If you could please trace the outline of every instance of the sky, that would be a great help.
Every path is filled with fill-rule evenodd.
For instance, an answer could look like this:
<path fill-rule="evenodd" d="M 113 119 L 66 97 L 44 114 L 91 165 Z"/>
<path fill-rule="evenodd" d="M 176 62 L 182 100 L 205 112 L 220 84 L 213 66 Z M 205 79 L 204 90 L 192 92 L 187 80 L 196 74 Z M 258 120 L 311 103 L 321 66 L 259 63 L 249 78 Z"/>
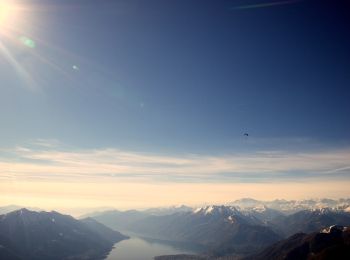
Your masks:
<path fill-rule="evenodd" d="M 324 197 L 336 198 L 349 197 L 350 173 L 350 47 L 350 4 L 345 0 L 299 0 L 283 1 L 261 0 L 147 0 L 0 0 L 0 205 L 17 204 L 49 208 L 110 206 L 124 209 L 181 204 L 225 203 L 241 197 L 298 199 Z"/>

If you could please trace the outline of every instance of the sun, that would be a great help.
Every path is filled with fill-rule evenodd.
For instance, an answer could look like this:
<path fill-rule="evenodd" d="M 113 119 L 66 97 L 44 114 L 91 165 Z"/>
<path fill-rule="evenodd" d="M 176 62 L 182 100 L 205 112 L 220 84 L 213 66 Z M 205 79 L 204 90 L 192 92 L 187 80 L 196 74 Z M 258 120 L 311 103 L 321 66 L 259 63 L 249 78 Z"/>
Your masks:
<path fill-rule="evenodd" d="M 7 3 L 1 2 L 0 5 L 0 24 L 1 24 L 5 23 L 8 18 L 11 14 L 11 5 L 10 5 Z"/>
<path fill-rule="evenodd" d="M 0 0 L 0 28 L 7 27 L 11 27 L 16 21 L 18 14 L 18 6 L 13 2 L 15 1 L 7 0 Z"/>
<path fill-rule="evenodd" d="M 3 3 L 0 3 L 0 24 L 1 24 L 5 21 L 6 21 L 7 18 L 10 11 L 9 10 L 9 6 Z"/>

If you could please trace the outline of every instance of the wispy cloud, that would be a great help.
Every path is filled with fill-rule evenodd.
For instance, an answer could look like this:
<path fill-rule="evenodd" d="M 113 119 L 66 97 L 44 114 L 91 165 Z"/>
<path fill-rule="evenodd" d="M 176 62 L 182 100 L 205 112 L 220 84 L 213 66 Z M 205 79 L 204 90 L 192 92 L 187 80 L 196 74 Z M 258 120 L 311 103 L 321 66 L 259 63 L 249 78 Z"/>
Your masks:
<path fill-rule="evenodd" d="M 231 8 L 234 10 L 240 10 L 251 9 L 264 8 L 277 6 L 294 4 L 303 1 L 301 0 L 289 0 L 285 1 L 280 1 L 268 2 L 252 4 L 246 5 L 242 5 Z"/>
<path fill-rule="evenodd" d="M 39 139 L 30 140 L 29 143 L 29 145 L 32 145 L 46 147 L 57 147 L 62 144 L 56 139 L 43 139 L 39 138 Z"/>
<path fill-rule="evenodd" d="M 112 148 L 77 150 L 65 150 L 58 141 L 37 140 L 32 146 L 19 146 L 9 150 L 0 159 L 0 179 L 30 179 L 53 180 L 58 179 L 67 181 L 98 180 L 109 178 L 132 181 L 196 182 L 214 182 L 237 181 L 244 182 L 275 181 L 288 179 L 297 181 L 301 179 L 310 178 L 318 179 L 323 178 L 333 178 L 337 177 L 350 178 L 350 149 L 344 149 L 308 152 L 264 151 L 240 154 L 227 154 L 218 156 L 193 154 L 177 155 L 170 156 L 151 153 L 143 153 Z"/>

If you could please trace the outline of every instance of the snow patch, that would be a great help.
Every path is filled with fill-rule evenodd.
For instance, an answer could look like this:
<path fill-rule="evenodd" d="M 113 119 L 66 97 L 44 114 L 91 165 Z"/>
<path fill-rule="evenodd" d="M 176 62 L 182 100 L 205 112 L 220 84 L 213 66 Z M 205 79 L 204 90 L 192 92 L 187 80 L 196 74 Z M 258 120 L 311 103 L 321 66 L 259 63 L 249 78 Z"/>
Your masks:
<path fill-rule="evenodd" d="M 209 206 L 206 210 L 205 213 L 206 215 L 211 213 L 212 211 L 213 213 L 214 207 L 213 206 Z"/>
<path fill-rule="evenodd" d="M 231 216 L 230 216 L 227 218 L 228 220 L 231 224 L 235 222 L 235 219 Z"/>
<path fill-rule="evenodd" d="M 347 230 L 349 228 L 339 225 L 333 225 L 331 226 L 326 228 L 320 231 L 320 233 L 330 233 L 337 232 L 341 231 L 342 232 Z"/>

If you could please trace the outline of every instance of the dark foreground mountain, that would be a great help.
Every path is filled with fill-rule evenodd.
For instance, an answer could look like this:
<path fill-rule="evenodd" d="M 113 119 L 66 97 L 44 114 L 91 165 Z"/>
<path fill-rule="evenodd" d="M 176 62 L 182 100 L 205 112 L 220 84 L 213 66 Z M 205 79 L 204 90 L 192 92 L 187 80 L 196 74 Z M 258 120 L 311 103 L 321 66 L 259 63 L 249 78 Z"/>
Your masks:
<path fill-rule="evenodd" d="M 112 248 L 113 244 L 127 238 L 127 237 L 116 231 L 110 229 L 92 219 L 86 219 L 81 221 L 77 220 L 70 216 L 61 214 L 57 212 L 36 212 L 25 209 L 21 209 L 4 215 L 0 215 L 0 259 L 30 260 L 34 260 L 48 259 L 52 260 L 65 259 L 103 259 Z"/>
<path fill-rule="evenodd" d="M 207 256 L 191 255 L 187 255 L 184 254 L 180 255 L 171 255 L 157 256 L 156 255 L 155 260 L 216 260 L 216 258 Z"/>
<path fill-rule="evenodd" d="M 298 233 L 265 249 L 260 253 L 244 259 L 247 260 L 278 260 L 282 259 L 289 260 L 306 260 L 310 259 L 315 260 L 330 260 L 334 259 L 341 260 L 346 260 L 350 259 L 350 229 L 340 226 L 332 226 L 322 231 L 310 234 Z"/>
<path fill-rule="evenodd" d="M 289 238 L 276 243 L 268 247 L 259 253 L 244 258 L 236 256 L 213 257 L 207 256 L 185 255 L 179 255 L 159 256 L 154 259 L 157 260 L 233 260 L 336 260 L 346 260 L 350 259 L 350 229 L 342 226 L 332 226 L 324 230 L 310 234 L 300 233 L 295 234 Z"/>
<path fill-rule="evenodd" d="M 286 216 L 280 216 L 276 218 L 270 222 L 274 227 L 282 231 L 285 237 L 301 232 L 305 233 L 309 233 L 317 231 L 330 226 L 337 222 L 338 225 L 349 226 L 350 224 L 350 213 L 339 210 L 335 210 L 328 208 L 322 208 L 324 209 L 307 210 L 303 210 L 293 214 Z"/>

